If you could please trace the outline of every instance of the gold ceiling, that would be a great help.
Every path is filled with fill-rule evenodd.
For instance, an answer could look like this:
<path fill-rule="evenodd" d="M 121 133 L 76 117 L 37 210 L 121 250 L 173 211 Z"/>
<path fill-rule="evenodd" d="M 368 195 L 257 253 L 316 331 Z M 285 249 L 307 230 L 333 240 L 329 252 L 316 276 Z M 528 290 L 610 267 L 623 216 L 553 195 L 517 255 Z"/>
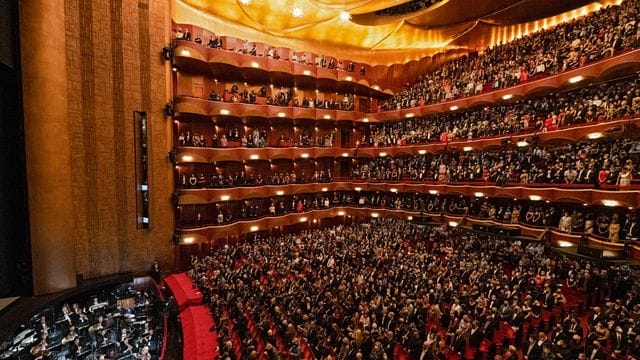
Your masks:
<path fill-rule="evenodd" d="M 409 0 L 257 0 L 244 1 L 246 5 L 239 0 L 173 0 L 172 19 L 177 23 L 192 24 L 212 30 L 217 34 L 234 36 L 282 47 L 327 54 L 356 61 L 362 61 L 373 65 L 382 64 L 404 63 L 442 52 L 476 50 L 538 30 L 572 18 L 583 16 L 603 6 L 620 0 L 444 0 L 424 10 L 399 16 L 379 16 L 374 11 L 403 3 Z M 340 17 L 341 11 L 348 11 L 352 16 L 351 20 L 343 21 Z M 294 17 L 291 10 L 295 7 L 302 9 L 302 16 Z"/>

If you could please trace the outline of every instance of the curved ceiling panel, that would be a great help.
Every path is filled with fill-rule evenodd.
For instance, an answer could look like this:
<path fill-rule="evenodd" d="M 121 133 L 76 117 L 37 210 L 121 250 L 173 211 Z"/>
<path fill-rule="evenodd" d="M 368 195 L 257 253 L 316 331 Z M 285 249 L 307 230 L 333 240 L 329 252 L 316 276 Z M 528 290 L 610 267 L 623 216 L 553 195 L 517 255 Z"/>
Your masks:
<path fill-rule="evenodd" d="M 376 65 L 402 63 L 453 50 L 457 52 L 480 49 L 521 36 L 575 17 L 583 16 L 605 4 L 620 0 L 602 0 L 596 3 L 589 0 L 497 0 L 472 1 L 468 0 L 444 0 L 416 13 L 399 16 L 370 15 L 375 11 L 389 7 L 389 1 L 381 0 L 216 0 L 173 0 L 172 17 L 176 23 L 193 24 L 209 29 L 221 35 L 228 35 L 301 51 L 309 51 Z M 344 10 L 353 14 L 351 20 L 342 19 L 340 15 Z M 291 16 L 294 6 L 303 11 L 300 17 Z"/>

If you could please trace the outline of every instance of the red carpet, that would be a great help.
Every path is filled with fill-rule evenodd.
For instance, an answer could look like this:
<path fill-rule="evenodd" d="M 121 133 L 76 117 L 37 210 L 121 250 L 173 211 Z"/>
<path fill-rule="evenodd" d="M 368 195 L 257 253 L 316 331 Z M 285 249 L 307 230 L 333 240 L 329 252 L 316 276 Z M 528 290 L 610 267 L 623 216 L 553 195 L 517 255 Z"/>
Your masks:
<path fill-rule="evenodd" d="M 183 334 L 183 360 L 204 360 L 219 359 L 216 331 L 209 331 L 214 325 L 214 320 L 210 314 L 208 308 L 204 306 L 190 306 L 180 313 L 180 317 Z"/>
<path fill-rule="evenodd" d="M 184 309 L 190 305 L 201 305 L 202 303 L 203 296 L 197 287 L 195 287 L 192 281 L 186 273 L 182 273 L 178 274 L 173 274 L 166 277 L 164 281 L 170 289 L 175 298 L 180 310 Z"/>

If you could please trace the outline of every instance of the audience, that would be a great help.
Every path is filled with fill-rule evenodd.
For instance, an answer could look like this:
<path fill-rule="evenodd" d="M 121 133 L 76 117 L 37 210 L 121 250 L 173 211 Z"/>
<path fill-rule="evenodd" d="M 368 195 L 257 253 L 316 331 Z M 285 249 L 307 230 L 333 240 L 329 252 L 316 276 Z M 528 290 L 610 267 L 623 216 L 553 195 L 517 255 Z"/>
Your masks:
<path fill-rule="evenodd" d="M 577 359 L 599 351 L 612 351 L 620 358 L 638 353 L 640 310 L 636 277 L 627 266 L 612 266 L 556 255 L 537 242 L 517 241 L 479 234 L 463 229 L 419 226 L 392 219 L 377 219 L 350 225 L 341 225 L 264 239 L 258 237 L 234 247 L 221 249 L 204 258 L 193 258 L 190 275 L 202 292 L 215 317 L 222 358 L 257 358 L 263 354 L 268 360 L 284 357 L 302 358 L 299 353 L 314 354 L 317 359 L 392 359 L 400 347 L 414 359 L 440 359 L 453 352 L 462 355 L 480 350 L 482 342 L 495 340 L 504 333 L 510 334 L 504 345 L 487 349 L 498 358 L 516 358 L 519 349 L 531 359 L 559 357 Z M 594 308 L 587 324 L 582 324 L 576 311 L 580 301 Z M 551 339 L 546 333 L 547 328 L 553 329 Z"/>
<path fill-rule="evenodd" d="M 523 99 L 503 105 L 495 105 L 476 110 L 449 112 L 435 116 L 371 125 L 369 130 L 359 140 L 359 146 L 384 146 L 405 145 L 435 142 L 447 143 L 456 140 L 471 139 L 501 135 L 552 131 L 567 126 L 633 116 L 640 112 L 640 86 L 637 74 L 630 77 L 574 90 L 540 97 Z"/>
<path fill-rule="evenodd" d="M 390 110 L 420 106 L 472 95 L 487 91 L 516 85 L 533 79 L 576 68 L 613 55 L 619 52 L 640 46 L 640 33 L 636 19 L 639 11 L 640 0 L 628 0 L 617 6 L 609 6 L 582 18 L 531 34 L 504 44 L 485 49 L 483 53 L 470 55 L 444 65 L 435 71 L 420 78 L 410 89 L 404 90 L 382 105 L 382 109 Z"/>
<path fill-rule="evenodd" d="M 277 216 L 341 206 L 404 210 L 418 213 L 441 214 L 465 216 L 507 224 L 519 224 L 535 227 L 553 228 L 563 232 L 575 234 L 588 234 L 610 242 L 631 242 L 640 240 L 640 212 L 622 207 L 588 206 L 578 203 L 551 203 L 546 201 L 522 200 L 503 198 L 470 197 L 451 195 L 408 193 L 397 193 L 373 191 L 336 191 L 317 194 L 310 193 L 215 203 L 214 205 L 182 205 L 176 224 L 181 227 L 199 227 L 215 224 L 223 225 L 233 221 L 268 216 Z"/>
<path fill-rule="evenodd" d="M 639 169 L 634 165 L 639 161 L 640 139 L 621 138 L 613 140 L 581 142 L 574 144 L 551 146 L 529 146 L 490 151 L 449 152 L 401 157 L 360 158 L 351 169 L 351 179 L 360 180 L 448 182 L 477 182 L 520 186 L 537 183 L 567 186 L 587 185 L 605 189 L 615 186 L 623 190 L 628 189 L 633 178 L 637 179 Z"/>

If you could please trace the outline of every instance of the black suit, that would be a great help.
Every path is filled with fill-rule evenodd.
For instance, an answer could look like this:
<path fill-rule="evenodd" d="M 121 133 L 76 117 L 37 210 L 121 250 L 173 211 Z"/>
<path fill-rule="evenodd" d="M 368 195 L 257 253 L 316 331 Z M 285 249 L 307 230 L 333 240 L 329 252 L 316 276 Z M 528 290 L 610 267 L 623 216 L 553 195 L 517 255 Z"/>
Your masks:
<path fill-rule="evenodd" d="M 460 354 L 464 354 L 466 349 L 466 341 L 463 335 L 454 335 L 451 346 L 455 352 Z"/>
<path fill-rule="evenodd" d="M 471 329 L 469 333 L 469 345 L 474 348 L 479 348 L 480 344 L 482 341 L 484 337 L 483 338 L 483 333 L 481 328 L 477 328 L 479 329 Z"/>
<path fill-rule="evenodd" d="M 623 332 L 619 336 L 617 332 L 612 332 L 614 333 L 610 336 L 611 348 L 613 351 L 617 350 L 623 353 L 625 353 L 627 349 L 628 345 L 628 341 L 627 334 Z"/>
<path fill-rule="evenodd" d="M 607 356 L 603 350 L 599 347 L 597 349 L 593 347 L 589 347 L 587 350 L 586 355 L 586 359 L 589 360 L 606 360 Z"/>
<path fill-rule="evenodd" d="M 535 360 L 539 359 L 539 358 L 542 353 L 542 348 L 537 345 L 537 341 L 531 343 L 527 340 L 522 349 L 523 355 L 527 357 L 527 359 L 531 360 Z"/>

